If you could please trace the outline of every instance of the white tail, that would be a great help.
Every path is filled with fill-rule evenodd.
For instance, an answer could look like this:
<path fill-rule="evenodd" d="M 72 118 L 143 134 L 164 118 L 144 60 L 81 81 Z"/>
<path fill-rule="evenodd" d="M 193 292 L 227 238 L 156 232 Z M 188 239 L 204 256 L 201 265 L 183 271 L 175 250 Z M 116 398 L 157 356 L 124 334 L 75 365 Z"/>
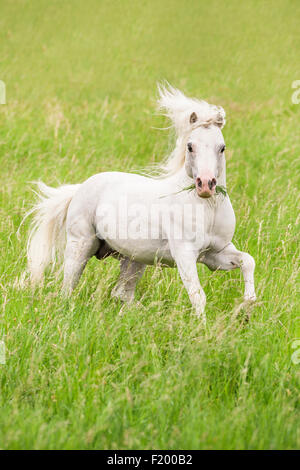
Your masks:
<path fill-rule="evenodd" d="M 74 195 L 80 186 L 80 184 L 72 185 L 66 185 L 56 188 L 50 187 L 41 182 L 37 182 L 39 202 L 29 211 L 28 215 L 34 214 L 34 218 L 32 223 L 27 246 L 27 250 L 28 266 L 32 283 L 36 283 L 42 280 L 45 269 L 51 263 L 55 264 L 57 254 L 61 254 L 65 245 L 66 235 L 66 218 L 69 205 Z"/>

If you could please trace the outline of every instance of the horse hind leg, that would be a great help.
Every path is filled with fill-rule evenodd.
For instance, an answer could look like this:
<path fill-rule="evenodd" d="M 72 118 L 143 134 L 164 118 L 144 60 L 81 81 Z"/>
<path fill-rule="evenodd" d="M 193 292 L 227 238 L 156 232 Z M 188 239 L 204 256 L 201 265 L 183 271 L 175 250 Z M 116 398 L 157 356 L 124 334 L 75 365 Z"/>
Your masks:
<path fill-rule="evenodd" d="M 78 283 L 82 273 L 88 261 L 98 251 L 100 242 L 94 233 L 87 236 L 76 238 L 73 236 L 68 237 L 64 257 L 64 270 L 63 293 L 66 297 L 70 295 Z"/>
<path fill-rule="evenodd" d="M 120 276 L 118 281 L 116 285 L 113 289 L 111 295 L 116 298 L 128 303 L 133 303 L 134 299 L 135 288 L 138 281 L 142 275 L 146 266 L 142 264 L 129 259 L 130 258 L 122 258 L 120 262 Z"/>

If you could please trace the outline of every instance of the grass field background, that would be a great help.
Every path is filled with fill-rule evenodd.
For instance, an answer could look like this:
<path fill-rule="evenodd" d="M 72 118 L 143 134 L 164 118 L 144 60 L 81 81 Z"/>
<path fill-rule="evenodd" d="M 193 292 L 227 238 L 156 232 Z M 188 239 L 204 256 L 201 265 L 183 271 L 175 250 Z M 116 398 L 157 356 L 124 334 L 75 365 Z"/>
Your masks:
<path fill-rule="evenodd" d="M 6 363 L 0 365 L 0 449 L 94 449 L 109 448 L 254 449 L 299 448 L 299 364 L 292 363 L 293 341 L 299 337 L 299 294 L 297 279 L 299 256 L 299 131 L 300 105 L 292 104 L 292 82 L 300 78 L 300 3 L 296 1 L 188 1 L 179 0 L 84 1 L 0 0 L 0 77 L 7 85 L 7 105 L 0 105 L 1 213 L 1 249 L 0 272 L 1 305 L 0 332 L 6 347 Z M 207 295 L 207 332 L 191 314 L 189 301 L 176 270 L 148 267 L 137 288 L 136 299 L 142 303 L 126 307 L 109 297 L 119 273 L 117 260 L 91 260 L 73 297 L 67 301 L 61 298 L 61 273 L 48 274 L 43 289 L 21 288 L 20 278 L 26 264 L 25 253 L 28 222 L 16 233 L 24 214 L 35 200 L 28 181 L 40 179 L 51 185 L 82 182 L 94 173 L 109 170 L 135 171 L 164 158 L 172 144 L 167 133 L 154 129 L 167 124 L 155 111 L 156 82 L 164 79 L 189 94 L 223 106 L 228 114 L 224 134 L 227 146 L 227 186 L 237 216 L 235 246 L 251 253 L 256 261 L 257 303 L 250 309 L 251 321 L 246 325 L 238 312 L 243 290 L 240 272 L 214 273 L 199 265 L 199 277 Z"/>

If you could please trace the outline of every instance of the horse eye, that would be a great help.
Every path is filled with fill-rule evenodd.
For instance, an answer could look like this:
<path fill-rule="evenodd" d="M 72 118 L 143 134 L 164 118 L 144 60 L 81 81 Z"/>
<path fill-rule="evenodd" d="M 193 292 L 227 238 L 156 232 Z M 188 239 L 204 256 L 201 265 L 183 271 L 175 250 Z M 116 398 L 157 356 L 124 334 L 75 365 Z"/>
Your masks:
<path fill-rule="evenodd" d="M 223 153 L 225 151 L 226 147 L 227 146 L 223 145 L 220 147 L 220 153 Z"/>
<path fill-rule="evenodd" d="M 190 141 L 187 145 L 188 151 L 191 152 L 193 151 L 193 146 L 191 142 Z"/>

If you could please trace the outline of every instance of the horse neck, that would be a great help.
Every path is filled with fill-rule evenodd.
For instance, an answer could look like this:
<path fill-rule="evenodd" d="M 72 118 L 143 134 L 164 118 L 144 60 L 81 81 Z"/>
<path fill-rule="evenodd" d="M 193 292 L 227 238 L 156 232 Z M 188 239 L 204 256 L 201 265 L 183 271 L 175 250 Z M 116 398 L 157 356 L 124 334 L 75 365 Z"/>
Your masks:
<path fill-rule="evenodd" d="M 226 189 L 226 166 L 225 155 L 223 158 L 223 161 L 220 173 L 218 177 L 218 184 L 225 187 Z"/>

